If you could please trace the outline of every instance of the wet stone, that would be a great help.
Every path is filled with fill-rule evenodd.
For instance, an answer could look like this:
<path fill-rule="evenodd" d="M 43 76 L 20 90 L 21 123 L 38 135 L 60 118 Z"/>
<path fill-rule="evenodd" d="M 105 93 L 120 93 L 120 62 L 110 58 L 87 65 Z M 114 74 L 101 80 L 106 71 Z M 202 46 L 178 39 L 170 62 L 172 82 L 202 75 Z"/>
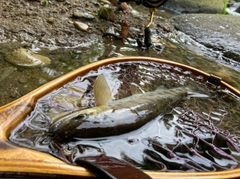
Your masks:
<path fill-rule="evenodd" d="M 87 32 L 89 28 L 89 26 L 88 25 L 81 22 L 76 21 L 73 23 L 75 27 L 79 30 L 81 30 Z"/>
<path fill-rule="evenodd" d="M 16 87 L 15 89 L 13 89 L 9 95 L 9 97 L 15 99 L 20 97 L 21 95 L 21 94 Z"/>
<path fill-rule="evenodd" d="M 39 84 L 42 85 L 48 82 L 47 81 L 47 80 L 43 78 L 40 78 L 39 80 Z"/>
<path fill-rule="evenodd" d="M 212 1 L 206 0 L 168 0 L 164 6 L 166 8 L 179 13 L 214 13 L 212 14 L 218 13 L 222 13 L 222 11 L 224 7 L 224 1 L 216 0 L 210 0 Z"/>
<path fill-rule="evenodd" d="M 47 65 L 51 63 L 51 60 L 47 57 L 37 54 L 35 54 L 28 50 L 23 48 L 22 48 L 15 50 L 6 54 L 5 59 L 7 61 L 12 64 L 17 65 L 15 66 L 32 67 L 37 67 Z"/>
<path fill-rule="evenodd" d="M 176 16 L 169 20 L 178 30 L 188 35 L 195 40 L 200 43 L 206 46 L 206 47 L 214 49 L 215 51 L 219 51 L 223 53 L 223 57 L 229 58 L 238 62 L 240 61 L 240 51 L 239 49 L 240 37 L 238 33 L 235 33 L 240 31 L 240 16 L 226 15 L 221 15 L 221 16 L 213 14 L 184 14 Z"/>
<path fill-rule="evenodd" d="M 26 77 L 20 77 L 18 81 L 20 82 L 18 83 L 24 84 L 28 82 L 26 81 L 28 81 Z"/>
<path fill-rule="evenodd" d="M 73 52 L 75 54 L 81 54 L 83 52 L 80 50 L 74 49 Z"/>
<path fill-rule="evenodd" d="M 96 18 L 90 13 L 86 12 L 82 12 L 78 10 L 74 10 L 73 13 L 73 17 L 78 18 L 82 18 L 89 19 L 90 20 Z"/>
<path fill-rule="evenodd" d="M 67 41 L 64 37 L 60 36 L 59 38 L 56 38 L 56 42 L 60 44 L 66 44 L 67 42 Z"/>

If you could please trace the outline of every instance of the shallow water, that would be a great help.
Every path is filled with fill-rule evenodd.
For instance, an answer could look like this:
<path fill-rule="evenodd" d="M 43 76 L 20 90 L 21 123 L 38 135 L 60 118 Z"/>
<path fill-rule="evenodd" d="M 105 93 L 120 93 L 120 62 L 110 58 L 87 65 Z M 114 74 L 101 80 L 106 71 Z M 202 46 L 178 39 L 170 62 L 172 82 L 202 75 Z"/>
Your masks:
<path fill-rule="evenodd" d="M 20 97 L 38 87 L 64 74 L 80 67 L 96 61 L 112 57 L 125 56 L 141 56 L 161 58 L 185 64 L 194 67 L 211 74 L 222 77 L 224 81 L 225 81 L 234 87 L 240 90 L 240 81 L 239 77 L 240 73 L 240 64 L 234 61 L 221 59 L 221 53 L 209 50 L 194 41 L 187 36 L 181 33 L 175 34 L 168 33 L 166 34 L 160 34 L 152 28 L 153 45 L 149 50 L 139 48 L 135 40 L 131 39 L 124 45 L 121 40 L 118 40 L 112 37 L 105 37 L 104 41 L 100 41 L 89 46 L 81 46 L 73 48 L 67 48 L 48 49 L 43 47 L 39 49 L 33 45 L 30 49 L 39 54 L 49 57 L 53 62 L 49 65 L 44 67 L 32 68 L 26 68 L 14 66 L 8 63 L 4 59 L 4 55 L 8 52 L 22 46 L 21 44 L 1 44 L 0 57 L 0 69 L 4 72 L 4 76 L 0 78 L 1 81 L 0 86 L 0 105 L 6 104 Z"/>
<path fill-rule="evenodd" d="M 101 68 L 96 71 L 92 71 L 85 76 L 76 78 L 75 80 L 39 99 L 34 110 L 27 118 L 11 135 L 10 140 L 20 145 L 49 153 L 73 164 L 76 158 L 84 156 L 93 156 L 104 154 L 126 160 L 137 166 L 147 170 L 170 171 L 215 171 L 233 169 L 239 167 L 240 137 L 239 126 L 240 128 L 239 98 L 233 95 L 226 90 L 220 88 L 216 91 L 208 87 L 207 83 L 199 76 L 192 75 L 191 71 L 187 71 L 164 64 L 160 65 L 155 63 L 122 63 L 111 65 Z M 194 91 L 181 99 L 176 103 L 172 103 L 164 112 L 159 114 L 156 118 L 150 119 L 148 123 L 136 130 L 119 135 L 107 137 L 86 139 L 81 138 L 65 139 L 54 135 L 54 131 L 50 130 L 53 122 L 60 120 L 67 113 L 72 113 L 77 110 L 80 110 L 94 106 L 93 89 L 94 79 L 100 74 L 104 74 L 114 96 L 114 100 L 118 100 L 130 96 L 132 92 L 131 87 L 132 85 L 145 92 L 152 91 L 159 88 L 164 89 L 171 89 L 181 86 L 189 86 Z"/>

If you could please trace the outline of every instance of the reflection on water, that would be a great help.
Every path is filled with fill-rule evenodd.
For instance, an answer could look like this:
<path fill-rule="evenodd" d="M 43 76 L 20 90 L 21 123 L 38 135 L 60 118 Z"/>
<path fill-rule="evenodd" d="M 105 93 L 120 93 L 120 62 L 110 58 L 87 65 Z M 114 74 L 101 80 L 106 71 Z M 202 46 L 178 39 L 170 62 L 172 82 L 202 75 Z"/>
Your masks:
<path fill-rule="evenodd" d="M 225 61 L 221 58 L 221 53 L 217 52 L 211 51 L 198 44 L 186 36 L 180 33 L 176 34 L 166 33 L 168 34 L 160 34 L 157 30 L 152 30 L 153 46 L 148 50 L 139 49 L 138 45 L 134 39 L 131 39 L 124 45 L 121 40 L 109 37 L 105 37 L 103 42 L 96 43 L 88 47 L 84 47 L 68 48 L 51 50 L 42 48 L 42 49 L 36 53 L 49 57 L 52 61 L 52 63 L 46 67 L 27 69 L 26 68 L 13 66 L 4 60 L 4 54 L 23 45 L 15 44 L 9 44 L 1 45 L 0 52 L 0 69 L 5 72 L 6 76 L 0 78 L 0 106 L 14 100 L 38 87 L 47 82 L 55 78 L 73 70 L 93 62 L 111 57 L 126 56 L 137 56 L 156 57 L 178 62 L 195 67 L 208 73 L 211 73 L 221 77 L 228 83 L 240 90 L 240 81 L 239 77 L 240 73 L 240 65 L 237 63 L 233 63 L 231 60 Z"/>
<path fill-rule="evenodd" d="M 136 62 L 132 63 L 120 63 L 106 66 L 90 72 L 85 76 L 77 78 L 71 82 L 39 99 L 34 110 L 23 123 L 19 125 L 11 135 L 10 140 L 20 145 L 49 153 L 66 161 L 72 163 L 79 157 L 88 156 L 95 156 L 103 154 L 123 159 L 137 166 L 147 170 L 168 171 L 218 171 L 231 169 L 239 167 L 240 137 L 240 109 L 239 98 L 228 92 L 228 90 L 220 88 L 216 91 L 210 88 L 201 76 L 194 76 L 191 71 L 164 64 Z M 179 99 L 170 105 L 164 103 L 160 100 L 159 104 L 154 104 L 155 108 L 147 108 L 144 110 L 155 110 L 156 106 L 161 105 L 167 106 L 166 110 L 160 111 L 157 117 L 147 119 L 149 122 L 136 130 L 120 135 L 98 138 L 69 138 L 67 139 L 57 136 L 54 130 L 50 130 L 53 123 L 60 124 L 62 119 L 75 112 L 94 107 L 93 87 L 95 79 L 100 74 L 104 74 L 113 94 L 115 100 L 123 99 L 132 95 L 132 86 L 137 87 L 138 91 L 145 92 L 159 90 L 173 89 L 180 86 L 187 86 L 194 90 L 186 96 Z M 128 104 L 122 103 L 122 108 Z M 140 116 L 145 114 L 138 111 Z M 73 127 L 70 131 L 78 129 Z M 113 110 L 113 116 L 117 111 Z M 73 120 L 79 120 L 77 117 Z M 63 133 L 68 132 L 63 130 Z"/>

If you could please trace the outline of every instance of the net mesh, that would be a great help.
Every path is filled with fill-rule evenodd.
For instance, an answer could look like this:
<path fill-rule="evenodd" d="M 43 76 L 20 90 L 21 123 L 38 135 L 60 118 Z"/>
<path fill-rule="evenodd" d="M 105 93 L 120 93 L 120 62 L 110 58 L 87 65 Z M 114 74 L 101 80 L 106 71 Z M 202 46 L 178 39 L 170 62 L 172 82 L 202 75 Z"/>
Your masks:
<path fill-rule="evenodd" d="M 38 100 L 35 108 L 31 113 L 12 133 L 10 137 L 11 141 L 20 145 L 49 153 L 69 163 L 73 164 L 78 157 L 85 156 L 92 156 L 104 154 L 125 160 L 143 169 L 158 171 L 214 171 L 227 170 L 239 167 L 240 153 L 240 112 L 239 98 L 224 88 L 213 89 L 209 88 L 203 76 L 197 76 L 190 70 L 172 66 L 167 64 L 163 64 L 146 62 L 130 62 L 128 63 L 120 63 L 104 66 L 95 71 L 90 72 L 84 76 L 81 76 L 50 93 Z M 96 78 L 100 74 L 104 74 L 113 94 L 113 100 L 119 100 L 137 93 L 143 93 L 161 88 L 164 89 L 169 89 L 181 86 L 193 86 L 196 92 L 191 94 L 192 98 L 186 98 L 182 100 L 175 106 L 169 106 L 167 110 L 156 118 L 140 129 L 118 136 L 112 136 L 104 138 L 84 139 L 76 139 L 69 141 L 57 141 L 49 131 L 49 127 L 53 122 L 66 114 L 92 107 L 94 106 L 93 85 Z"/>

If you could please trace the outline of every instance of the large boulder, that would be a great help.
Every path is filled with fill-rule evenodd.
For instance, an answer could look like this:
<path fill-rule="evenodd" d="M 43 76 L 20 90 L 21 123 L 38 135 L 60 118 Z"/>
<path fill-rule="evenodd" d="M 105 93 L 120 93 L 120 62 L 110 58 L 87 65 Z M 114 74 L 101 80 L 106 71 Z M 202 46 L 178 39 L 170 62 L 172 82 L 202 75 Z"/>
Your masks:
<path fill-rule="evenodd" d="M 221 51 L 224 56 L 234 60 L 240 62 L 240 47 L 239 49 L 240 43 L 240 16 L 209 14 L 184 14 L 176 16 L 169 20 L 175 27 L 176 29 L 181 31 L 190 36 L 195 40 L 204 45 L 217 51 Z"/>
<path fill-rule="evenodd" d="M 224 7 L 224 0 L 168 0 L 166 4 L 163 7 L 170 10 L 174 11 L 178 13 L 217 13 L 222 13 L 222 11 Z"/>

